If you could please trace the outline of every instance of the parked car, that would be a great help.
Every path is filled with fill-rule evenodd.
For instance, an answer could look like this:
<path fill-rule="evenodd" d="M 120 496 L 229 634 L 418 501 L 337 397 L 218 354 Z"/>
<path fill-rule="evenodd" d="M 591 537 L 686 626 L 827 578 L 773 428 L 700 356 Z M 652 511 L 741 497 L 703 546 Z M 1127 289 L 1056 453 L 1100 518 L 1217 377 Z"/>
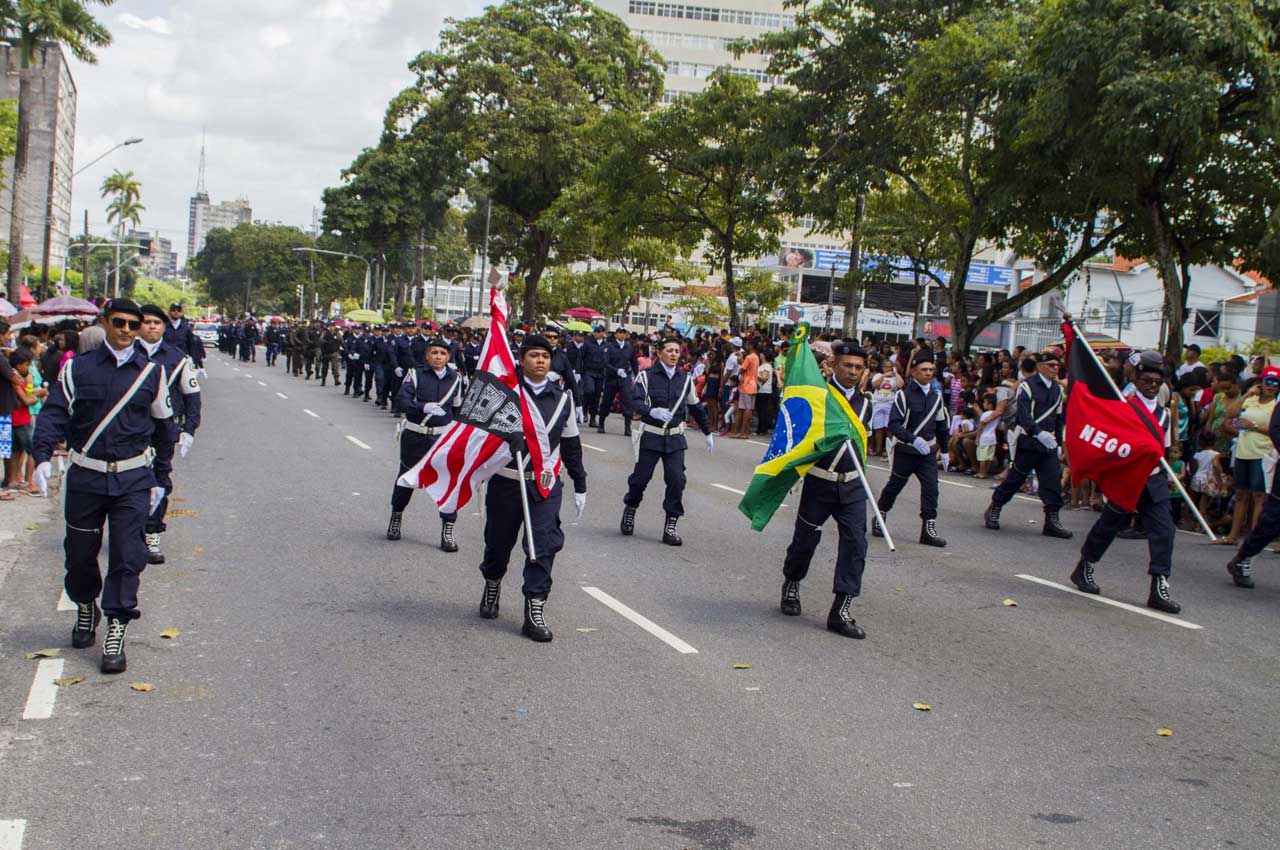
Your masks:
<path fill-rule="evenodd" d="M 206 348 L 212 345 L 216 347 L 217 341 L 217 334 L 218 324 L 214 322 L 196 322 L 194 330 L 196 337 L 200 339 Z"/>

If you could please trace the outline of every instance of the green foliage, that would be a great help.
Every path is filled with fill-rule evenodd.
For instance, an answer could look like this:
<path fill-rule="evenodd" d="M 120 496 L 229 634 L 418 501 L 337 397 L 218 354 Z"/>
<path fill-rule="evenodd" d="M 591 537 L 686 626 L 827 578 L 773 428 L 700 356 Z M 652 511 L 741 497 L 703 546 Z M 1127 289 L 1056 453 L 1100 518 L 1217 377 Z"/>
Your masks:
<path fill-rule="evenodd" d="M 730 319 L 730 311 L 718 296 L 709 293 L 690 290 L 673 301 L 671 305 L 671 313 L 683 315 L 689 325 L 714 328 L 724 326 Z"/>
<path fill-rule="evenodd" d="M 0 162 L 14 155 L 16 147 L 18 118 L 16 100 L 2 100 L 0 104 Z M 5 186 L 3 171 L 0 171 L 0 189 Z"/>
<path fill-rule="evenodd" d="M 1269 356 L 1280 354 L 1280 340 L 1276 340 L 1264 338 L 1256 338 L 1244 349 L 1244 353 L 1250 357 L 1258 355 Z M 1202 359 L 1204 359 L 1204 354 L 1202 351 Z"/>
<path fill-rule="evenodd" d="M 1204 348 L 1201 352 L 1200 360 L 1208 366 L 1209 365 L 1226 362 L 1235 352 L 1225 348 L 1216 346 Z"/>
<path fill-rule="evenodd" d="M 764 269 L 753 269 L 737 282 L 738 293 L 744 303 L 754 303 L 758 317 L 766 317 L 776 312 L 783 303 L 789 299 L 793 289 L 793 285 L 779 278 L 773 273 Z"/>
<path fill-rule="evenodd" d="M 206 295 L 199 289 L 194 287 L 186 289 L 172 283 L 151 278 L 140 277 L 133 286 L 132 297 L 138 304 L 153 304 L 167 311 L 171 303 L 182 303 L 187 313 L 193 316 L 203 314 L 203 305 Z"/>

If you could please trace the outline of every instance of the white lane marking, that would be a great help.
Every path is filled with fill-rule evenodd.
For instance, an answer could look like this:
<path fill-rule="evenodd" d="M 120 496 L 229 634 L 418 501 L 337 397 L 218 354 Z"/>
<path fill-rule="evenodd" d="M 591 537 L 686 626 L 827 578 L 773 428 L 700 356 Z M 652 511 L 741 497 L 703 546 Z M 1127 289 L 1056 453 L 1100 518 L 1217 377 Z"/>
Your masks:
<path fill-rule="evenodd" d="M 287 400 L 288 396 L 285 394 L 278 392 L 276 394 L 279 398 Z"/>
<path fill-rule="evenodd" d="M 371 447 L 353 436 L 349 435 L 346 435 L 346 439 L 354 444 L 359 447 L 366 450 L 371 450 Z"/>
<path fill-rule="evenodd" d="M 61 592 L 56 608 L 56 610 L 60 612 L 76 610 L 76 606 L 72 600 L 70 600 L 64 588 Z"/>
<path fill-rule="evenodd" d="M 711 486 L 740 496 L 744 496 L 745 492 L 738 489 L 717 483 L 712 483 Z M 790 506 L 786 503 L 781 503 L 780 508 L 787 508 Z"/>
<path fill-rule="evenodd" d="M 585 448 L 594 451 L 604 453 L 608 451 L 606 449 L 584 443 L 580 444 Z"/>
<path fill-rule="evenodd" d="M 315 413 L 309 409 L 304 409 L 303 412 L 310 416 L 314 418 L 319 418 L 318 414 Z"/>
<path fill-rule="evenodd" d="M 952 481 L 940 477 L 939 482 L 941 483 L 968 489 L 975 489 L 975 485 L 959 482 Z"/>
<path fill-rule="evenodd" d="M 233 367 L 233 371 L 236 372 L 242 371 L 237 367 Z"/>
<path fill-rule="evenodd" d="M 678 651 L 682 654 L 695 654 L 699 652 L 692 646 L 661 627 L 608 594 L 595 587 L 589 586 L 582 586 L 583 590 L 598 601 L 610 608 Z"/>
<path fill-rule="evenodd" d="M 260 386 L 265 387 L 267 386 L 266 382 L 261 381 L 257 381 L 257 382 Z"/>
<path fill-rule="evenodd" d="M 0 850 L 21 850 L 27 821 L 23 819 L 14 820 L 0 820 Z"/>
<path fill-rule="evenodd" d="M 56 698 L 58 687 L 53 681 L 63 675 L 64 659 L 42 659 L 38 664 L 22 717 L 22 720 L 47 719 L 51 716 Z"/>
<path fill-rule="evenodd" d="M 1037 577 L 1025 574 L 1016 574 L 1019 578 L 1056 589 L 1094 601 L 1110 605 L 1137 614 L 1192 630 L 1202 630 L 1203 626 L 1158 612 L 1145 609 L 1129 604 L 1097 595 L 1087 594 L 1073 588 Z"/>

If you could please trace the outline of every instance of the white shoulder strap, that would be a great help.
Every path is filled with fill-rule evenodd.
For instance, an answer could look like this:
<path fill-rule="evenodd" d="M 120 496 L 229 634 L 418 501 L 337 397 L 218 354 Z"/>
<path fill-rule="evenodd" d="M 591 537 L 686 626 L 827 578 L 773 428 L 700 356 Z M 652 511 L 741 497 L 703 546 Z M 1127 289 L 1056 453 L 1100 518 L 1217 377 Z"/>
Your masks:
<path fill-rule="evenodd" d="M 134 382 L 102 420 L 101 420 L 84 445 L 79 451 L 83 454 L 87 454 L 96 441 L 110 424 L 119 414 L 139 390 L 156 365 L 148 362 Z"/>

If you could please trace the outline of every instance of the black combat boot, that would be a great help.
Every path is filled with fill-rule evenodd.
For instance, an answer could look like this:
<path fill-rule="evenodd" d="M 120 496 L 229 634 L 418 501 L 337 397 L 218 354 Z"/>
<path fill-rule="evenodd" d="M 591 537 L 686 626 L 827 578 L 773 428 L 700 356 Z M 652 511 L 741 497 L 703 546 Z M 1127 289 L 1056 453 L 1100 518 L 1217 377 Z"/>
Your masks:
<path fill-rule="evenodd" d="M 1149 597 L 1147 603 L 1148 607 L 1170 614 L 1179 614 L 1182 607 L 1171 599 L 1167 577 L 1154 574 L 1151 578 Z"/>
<path fill-rule="evenodd" d="M 112 674 L 125 672 L 127 665 L 124 647 L 125 637 L 128 621 L 115 617 L 109 617 L 103 644 L 103 652 L 100 665 L 100 671 L 105 674 Z"/>
<path fill-rule="evenodd" d="M 631 536 L 634 532 L 635 525 L 636 507 L 624 506 L 624 510 L 620 524 L 620 531 L 625 536 Z"/>
<path fill-rule="evenodd" d="M 1042 531 L 1043 536 L 1061 539 L 1072 539 L 1073 533 L 1062 526 L 1059 517 L 1059 511 L 1055 509 L 1044 511 L 1044 525 Z"/>
<path fill-rule="evenodd" d="M 865 638 L 865 632 L 850 615 L 849 609 L 854 598 L 851 594 L 843 594 L 837 593 L 827 619 L 827 626 L 829 630 L 850 638 L 859 639 Z"/>
<path fill-rule="evenodd" d="M 596 416 L 593 414 L 589 416 L 588 423 L 588 427 L 593 428 L 597 426 Z"/>
<path fill-rule="evenodd" d="M 984 523 L 986 528 L 992 530 L 1000 530 L 999 520 L 1002 507 L 992 501 L 984 515 Z"/>
<path fill-rule="evenodd" d="M 1095 583 L 1093 568 L 1094 564 L 1081 558 L 1070 576 L 1070 580 L 1081 592 L 1089 594 L 1100 594 L 1100 587 Z"/>
<path fill-rule="evenodd" d="M 545 595 L 530 595 L 525 597 L 524 621 L 521 633 L 536 642 L 548 642 L 553 639 L 553 635 L 546 623 L 544 613 L 544 608 L 546 601 Z"/>
<path fill-rule="evenodd" d="M 145 533 L 144 538 L 148 553 L 147 563 L 152 565 L 159 564 L 164 564 L 166 559 L 160 548 L 160 533 Z"/>
<path fill-rule="evenodd" d="M 799 594 L 800 582 L 788 580 L 784 580 L 782 587 L 781 600 L 780 608 L 783 614 L 790 616 L 799 616 L 802 612 Z"/>
<path fill-rule="evenodd" d="M 440 548 L 445 552 L 457 552 L 459 548 L 454 539 L 454 523 L 450 521 L 442 521 Z"/>
<path fill-rule="evenodd" d="M 667 545 L 674 546 L 682 546 L 682 539 L 677 532 L 678 517 L 671 515 L 667 515 L 665 521 L 662 542 Z"/>
<path fill-rule="evenodd" d="M 922 524 L 919 542 L 924 545 L 942 548 L 946 546 L 946 540 L 937 535 L 936 523 L 936 519 L 924 519 Z"/>
<path fill-rule="evenodd" d="M 401 534 L 402 512 L 398 511 L 392 511 L 386 535 L 388 540 L 397 541 L 401 539 Z"/>
<path fill-rule="evenodd" d="M 598 433 L 605 434 L 605 429 L 604 418 L 598 420 L 596 429 Z"/>
<path fill-rule="evenodd" d="M 624 417 L 624 436 L 628 436 L 628 437 L 632 435 L 632 423 L 630 417 Z"/>
<path fill-rule="evenodd" d="M 479 617 L 486 619 L 493 619 L 499 617 L 499 605 L 501 586 L 501 580 L 492 580 L 485 578 L 485 585 L 479 609 Z"/>
<path fill-rule="evenodd" d="M 1227 564 L 1226 568 L 1232 578 L 1233 582 L 1237 587 L 1254 589 L 1255 585 L 1251 575 L 1251 558 L 1242 557 L 1238 552 Z"/>
<path fill-rule="evenodd" d="M 96 627 L 101 618 L 101 612 L 96 601 L 86 603 L 76 603 L 77 617 L 72 634 L 71 643 L 73 648 L 86 648 L 92 646 L 96 641 Z"/>

